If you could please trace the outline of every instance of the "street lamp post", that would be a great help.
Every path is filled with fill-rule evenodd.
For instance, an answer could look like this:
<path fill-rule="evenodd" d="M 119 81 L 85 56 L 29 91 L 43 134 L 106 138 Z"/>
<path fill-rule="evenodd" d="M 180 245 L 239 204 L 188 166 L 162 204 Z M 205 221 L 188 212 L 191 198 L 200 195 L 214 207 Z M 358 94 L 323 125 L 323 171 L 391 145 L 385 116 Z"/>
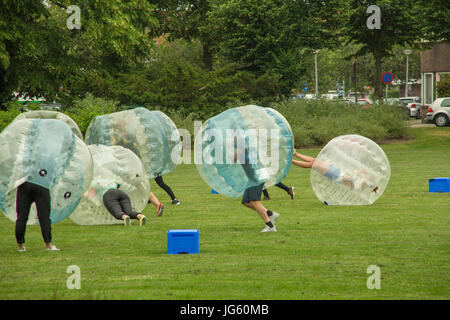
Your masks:
<path fill-rule="evenodd" d="M 317 98 L 319 94 L 318 87 L 318 74 L 317 59 L 317 55 L 319 51 L 320 50 L 314 50 L 313 53 L 315 56 L 315 94 Z"/>
<path fill-rule="evenodd" d="M 409 93 L 408 92 L 408 86 L 409 78 L 408 80 L 409 66 L 409 54 L 410 56 L 413 52 L 412 50 L 408 49 L 407 49 L 402 52 L 406 55 L 406 78 L 405 93 L 405 97 L 408 97 Z"/>

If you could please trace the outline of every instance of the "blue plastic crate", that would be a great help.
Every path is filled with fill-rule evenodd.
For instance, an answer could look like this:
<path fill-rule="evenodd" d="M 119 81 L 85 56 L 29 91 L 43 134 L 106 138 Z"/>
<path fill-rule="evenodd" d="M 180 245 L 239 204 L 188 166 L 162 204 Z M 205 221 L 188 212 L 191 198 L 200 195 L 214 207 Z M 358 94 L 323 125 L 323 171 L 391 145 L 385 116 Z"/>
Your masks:
<path fill-rule="evenodd" d="M 438 178 L 430 178 L 429 181 L 429 192 L 450 192 L 450 178 L 446 177 L 440 177 Z"/>
<path fill-rule="evenodd" d="M 168 230 L 167 237 L 167 254 L 180 254 L 184 253 L 189 254 L 199 254 L 199 230 L 195 229 L 184 229 L 180 230 Z"/>

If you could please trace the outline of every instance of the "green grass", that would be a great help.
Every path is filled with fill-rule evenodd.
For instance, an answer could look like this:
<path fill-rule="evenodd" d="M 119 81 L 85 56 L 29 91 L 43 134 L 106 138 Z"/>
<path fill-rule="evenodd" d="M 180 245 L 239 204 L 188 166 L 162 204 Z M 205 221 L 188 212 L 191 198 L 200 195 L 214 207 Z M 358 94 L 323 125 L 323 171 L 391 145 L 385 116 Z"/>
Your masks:
<path fill-rule="evenodd" d="M 381 198 L 372 206 L 343 207 L 324 206 L 317 200 L 311 188 L 308 169 L 292 168 L 283 183 L 295 186 L 296 197 L 293 202 L 283 191 L 274 187 L 269 189 L 272 200 L 263 203 L 269 208 L 282 214 L 277 224 L 278 233 L 263 234 L 259 232 L 265 226 L 257 215 L 241 205 L 239 200 L 211 194 L 211 190 L 200 178 L 194 165 L 182 165 L 165 178 L 182 202 L 180 206 L 172 206 L 166 194 L 152 182 L 153 192 L 168 205 L 163 217 L 155 218 L 155 207 L 148 205 L 144 212 L 149 217 L 149 223 L 142 228 L 135 224 L 128 228 L 121 226 L 78 226 L 68 219 L 53 226 L 54 243 L 63 250 L 59 252 L 44 252 L 39 226 L 28 226 L 26 236 L 27 253 L 17 253 L 14 236 L 14 224 L 4 216 L 0 215 L 0 299 L 298 299 L 450 299 L 449 239 L 450 193 L 437 194 L 428 192 L 428 178 L 450 176 L 450 127 L 409 129 L 414 139 L 382 146 L 390 160 L 392 175 L 387 189 Z M 168 229 L 198 228 L 200 232 L 200 255 L 166 255 L 166 234 Z M 81 290 L 70 290 L 66 288 L 67 268 L 70 264 L 81 267 Z M 381 290 L 369 290 L 366 286 L 368 265 L 378 265 L 381 269 Z M 301 149 L 307 154 L 316 155 L 320 149 Z"/>

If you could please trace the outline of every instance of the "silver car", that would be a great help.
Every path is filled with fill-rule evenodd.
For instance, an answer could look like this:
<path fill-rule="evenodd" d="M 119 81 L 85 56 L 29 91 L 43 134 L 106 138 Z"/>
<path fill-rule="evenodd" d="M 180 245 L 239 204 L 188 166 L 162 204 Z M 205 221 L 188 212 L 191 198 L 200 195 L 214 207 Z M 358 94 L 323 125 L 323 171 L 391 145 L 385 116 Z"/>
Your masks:
<path fill-rule="evenodd" d="M 406 108 L 408 112 L 409 117 L 419 119 L 421 118 L 421 109 L 422 105 L 418 103 L 408 103 L 406 106 Z"/>
<path fill-rule="evenodd" d="M 419 119 L 421 115 L 420 110 L 422 106 L 421 101 L 419 97 L 402 97 L 398 99 L 400 100 L 400 101 L 403 106 L 403 110 L 407 113 L 409 117 L 413 117 L 417 119 Z"/>
<path fill-rule="evenodd" d="M 438 98 L 429 106 L 428 111 L 425 117 L 425 121 L 434 122 L 438 127 L 447 126 L 450 122 L 450 97 L 445 97 L 443 98 Z"/>

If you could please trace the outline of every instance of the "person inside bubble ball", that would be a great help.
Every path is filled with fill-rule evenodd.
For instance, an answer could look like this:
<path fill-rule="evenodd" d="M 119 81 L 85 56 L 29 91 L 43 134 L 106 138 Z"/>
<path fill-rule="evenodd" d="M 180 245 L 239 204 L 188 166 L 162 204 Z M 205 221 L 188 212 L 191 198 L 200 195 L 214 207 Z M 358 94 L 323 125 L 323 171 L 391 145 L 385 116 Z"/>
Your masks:
<path fill-rule="evenodd" d="M 24 182 L 17 188 L 16 201 L 16 205 L 17 219 L 15 225 L 15 234 L 19 252 L 25 252 L 26 250 L 24 245 L 25 241 L 25 235 L 26 227 L 32 203 L 35 203 L 42 235 L 46 246 L 46 250 L 59 251 L 57 247 L 52 244 L 51 221 L 50 217 L 51 207 L 51 201 L 50 192 L 48 189 L 36 184 L 28 182 Z"/>
<path fill-rule="evenodd" d="M 268 210 L 262 205 L 261 201 L 261 197 L 264 187 L 264 183 L 257 184 L 256 169 L 251 160 L 249 154 L 249 149 L 247 148 L 235 150 L 234 159 L 235 163 L 239 156 L 243 154 L 245 161 L 241 164 L 244 171 L 249 181 L 253 182 L 258 185 L 251 187 L 247 188 L 244 192 L 241 203 L 245 206 L 257 212 L 261 219 L 264 221 L 265 225 L 264 229 L 260 232 L 277 232 L 275 224 L 276 221 L 280 215 L 276 212 Z"/>
<path fill-rule="evenodd" d="M 132 206 L 130 198 L 123 190 L 120 190 L 121 184 L 117 182 L 112 182 L 102 189 L 102 195 L 103 204 L 108 211 L 112 216 L 118 220 L 123 220 L 125 226 L 131 226 L 131 219 L 135 219 L 139 220 L 139 224 L 142 226 L 146 224 L 146 216 L 141 213 L 135 212 L 132 210 Z M 95 187 L 92 187 L 88 192 L 88 198 L 91 199 L 95 198 L 97 192 Z"/>
<path fill-rule="evenodd" d="M 304 168 L 312 168 L 313 166 L 321 174 L 332 181 L 336 181 L 345 185 L 352 190 L 354 188 L 354 184 L 353 180 L 349 175 L 345 174 L 342 175 L 340 169 L 324 161 L 318 160 L 315 158 L 301 154 L 294 149 L 293 155 L 303 161 L 293 159 L 292 162 L 295 165 Z"/>
<path fill-rule="evenodd" d="M 336 181 L 337 183 L 341 183 L 346 186 L 351 190 L 358 188 L 371 188 L 373 192 L 378 193 L 379 188 L 369 181 L 369 176 L 367 172 L 363 170 L 357 170 L 351 175 L 344 173 L 342 173 L 340 169 L 325 161 L 319 160 L 315 158 L 301 154 L 294 149 L 293 155 L 303 161 L 293 159 L 292 162 L 295 165 L 304 168 L 312 168 L 313 166 L 321 174 L 332 181 Z M 352 178 L 355 177 L 356 179 Z"/>

